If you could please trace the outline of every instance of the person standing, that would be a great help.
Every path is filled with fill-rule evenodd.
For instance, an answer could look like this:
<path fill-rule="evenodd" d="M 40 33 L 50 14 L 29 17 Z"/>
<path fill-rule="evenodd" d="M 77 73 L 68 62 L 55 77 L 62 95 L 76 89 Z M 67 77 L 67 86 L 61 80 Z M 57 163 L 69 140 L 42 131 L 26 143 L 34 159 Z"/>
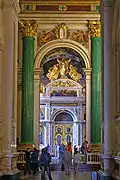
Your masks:
<path fill-rule="evenodd" d="M 76 152 L 75 150 L 73 158 L 74 170 L 75 174 L 77 171 L 80 163 L 81 157 L 80 159 L 80 154 L 77 150 Z"/>
<path fill-rule="evenodd" d="M 49 180 L 52 180 L 51 172 L 50 167 L 51 157 L 49 153 L 47 152 L 47 148 L 43 148 L 42 151 L 42 153 L 40 157 L 40 161 L 39 164 L 40 162 L 40 167 L 42 171 L 41 174 L 41 180 L 45 180 L 45 171 L 47 171 L 48 176 Z"/>
<path fill-rule="evenodd" d="M 64 152 L 63 157 L 65 168 L 66 175 L 68 175 L 70 171 L 70 166 L 72 158 L 72 156 L 71 152 L 69 152 L 67 147 L 66 147 Z"/>
<path fill-rule="evenodd" d="M 27 148 L 26 153 L 26 166 L 25 175 L 26 173 L 31 174 L 31 157 L 30 150 L 31 149 Z"/>
<path fill-rule="evenodd" d="M 68 142 L 68 146 L 67 147 L 69 152 L 72 154 L 72 149 L 71 142 Z"/>
<path fill-rule="evenodd" d="M 36 175 L 38 168 L 38 150 L 35 148 L 33 148 L 33 151 L 31 157 L 31 164 L 33 172 L 33 175 Z"/>
<path fill-rule="evenodd" d="M 59 156 L 61 168 L 62 171 L 64 171 L 64 165 L 63 156 L 65 148 L 63 142 L 61 145 L 60 143 L 59 150 Z"/>

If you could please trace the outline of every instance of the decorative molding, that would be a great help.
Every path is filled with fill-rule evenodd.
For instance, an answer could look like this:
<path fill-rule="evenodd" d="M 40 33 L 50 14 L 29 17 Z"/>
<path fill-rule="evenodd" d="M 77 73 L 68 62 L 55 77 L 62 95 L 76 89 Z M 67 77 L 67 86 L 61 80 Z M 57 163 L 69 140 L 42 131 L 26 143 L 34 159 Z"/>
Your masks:
<path fill-rule="evenodd" d="M 63 39 L 61 40 L 58 39 L 51 41 L 46 44 L 38 49 L 37 55 L 36 55 L 35 59 L 35 63 L 34 67 L 37 68 L 39 68 L 41 64 L 41 62 L 46 54 L 53 49 L 61 47 L 67 47 L 73 49 L 78 53 L 81 55 L 84 60 L 86 68 L 90 68 L 91 64 L 90 66 L 90 55 L 88 51 L 84 46 L 77 42 L 69 39 Z"/>
<path fill-rule="evenodd" d="M 20 4 L 31 4 L 35 3 L 33 4 L 46 5 L 58 5 L 63 4 L 63 1 L 59 0 L 56 2 L 56 0 L 43 0 L 45 1 L 41 0 L 36 0 L 34 1 L 30 0 L 32 1 L 26 0 L 20 0 Z M 100 0 L 74 0 L 72 1 L 64 0 L 64 5 L 84 5 L 82 4 L 86 5 L 99 4 L 100 4 Z"/>
<path fill-rule="evenodd" d="M 88 28 L 90 32 L 91 37 L 101 37 L 101 25 L 100 21 L 89 21 L 88 26 Z"/>
<path fill-rule="evenodd" d="M 86 76 L 91 76 L 91 74 L 92 68 L 88 68 L 90 69 L 83 68 L 84 72 L 85 72 Z"/>
<path fill-rule="evenodd" d="M 22 36 L 29 36 L 33 37 L 36 36 L 38 29 L 38 25 L 35 20 L 22 20 L 24 21 L 20 21 L 19 24 L 19 28 L 20 32 L 24 35 Z"/>

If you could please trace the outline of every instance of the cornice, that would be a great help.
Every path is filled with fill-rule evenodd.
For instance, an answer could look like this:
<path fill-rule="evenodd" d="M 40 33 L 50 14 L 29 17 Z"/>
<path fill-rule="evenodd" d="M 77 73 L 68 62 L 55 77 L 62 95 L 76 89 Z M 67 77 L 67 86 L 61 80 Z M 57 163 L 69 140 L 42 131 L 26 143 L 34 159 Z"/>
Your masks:
<path fill-rule="evenodd" d="M 20 0 L 20 4 L 32 4 L 47 5 L 58 5 L 62 4 L 67 5 L 87 5 L 100 4 L 100 0 L 68 0 L 70 1 L 66 0 L 64 1 L 58 0 L 56 3 L 56 0 L 34 0 L 36 1 L 30 0 Z"/>

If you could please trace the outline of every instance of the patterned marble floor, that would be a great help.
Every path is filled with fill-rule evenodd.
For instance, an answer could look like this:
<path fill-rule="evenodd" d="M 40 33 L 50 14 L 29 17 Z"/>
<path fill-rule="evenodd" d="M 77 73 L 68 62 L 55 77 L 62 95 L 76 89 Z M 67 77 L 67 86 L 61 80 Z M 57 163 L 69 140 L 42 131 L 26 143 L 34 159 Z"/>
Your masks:
<path fill-rule="evenodd" d="M 95 172 L 77 172 L 76 174 L 73 172 L 72 172 L 68 175 L 66 175 L 64 171 L 53 171 L 52 174 L 53 180 L 97 180 L 97 173 Z M 41 174 L 40 173 L 35 177 L 31 176 L 27 177 L 29 176 L 21 176 L 21 180 L 38 180 L 42 179 L 40 177 Z M 46 180 L 48 180 L 47 174 L 46 176 Z"/>

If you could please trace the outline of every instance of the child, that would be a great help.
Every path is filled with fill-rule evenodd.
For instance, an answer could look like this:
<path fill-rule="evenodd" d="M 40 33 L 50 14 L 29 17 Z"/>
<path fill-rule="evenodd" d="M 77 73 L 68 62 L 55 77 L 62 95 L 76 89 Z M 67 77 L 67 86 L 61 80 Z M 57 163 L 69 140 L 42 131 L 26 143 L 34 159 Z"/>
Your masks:
<path fill-rule="evenodd" d="M 78 167 L 80 163 L 80 153 L 77 151 L 76 150 L 73 157 L 74 169 L 75 174 L 76 173 L 78 169 Z"/>

